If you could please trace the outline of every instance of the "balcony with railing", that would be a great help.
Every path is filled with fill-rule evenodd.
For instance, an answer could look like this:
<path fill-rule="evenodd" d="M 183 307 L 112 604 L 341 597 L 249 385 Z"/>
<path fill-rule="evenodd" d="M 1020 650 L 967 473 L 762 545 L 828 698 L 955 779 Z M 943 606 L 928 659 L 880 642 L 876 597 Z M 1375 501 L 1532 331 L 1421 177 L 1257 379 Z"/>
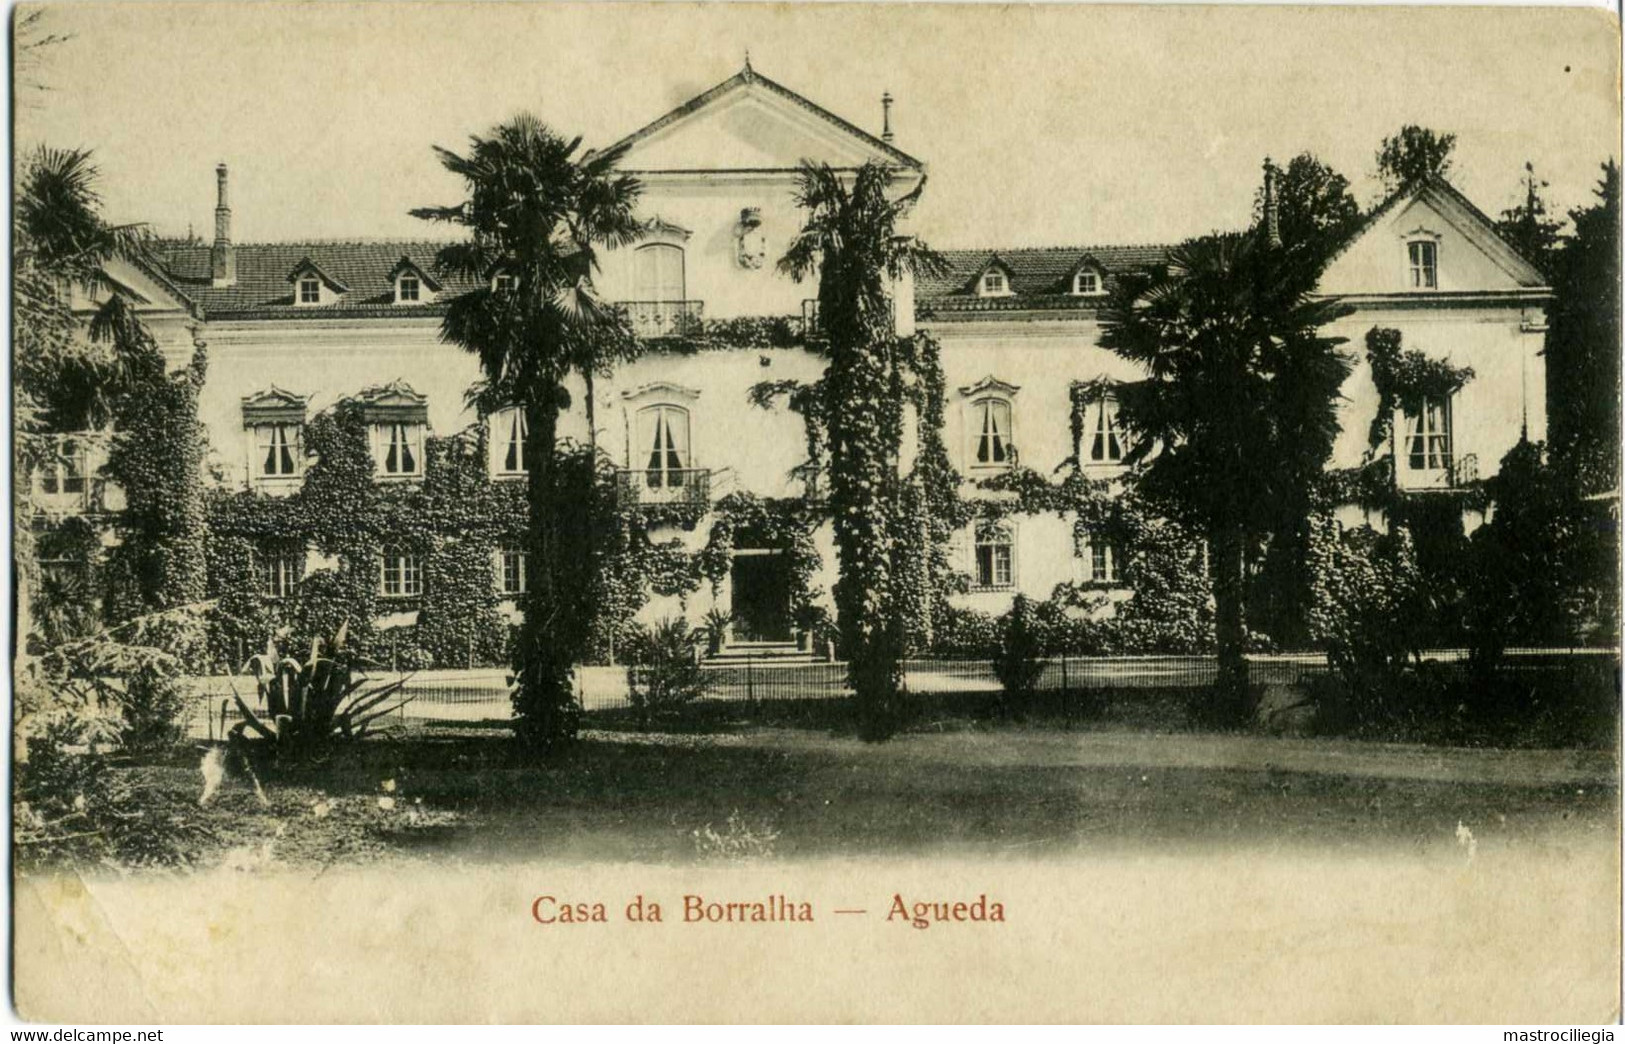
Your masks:
<path fill-rule="evenodd" d="M 1443 462 L 1431 467 L 1402 466 L 1398 472 L 1397 484 L 1400 489 L 1410 492 L 1446 492 L 1459 490 L 1474 484 L 1479 480 L 1479 460 L 1475 453 L 1467 453 L 1459 456 L 1446 456 Z M 1402 465 L 1409 463 L 1402 459 Z"/>
<path fill-rule="evenodd" d="M 677 469 L 627 469 L 617 472 L 619 508 L 626 509 L 657 505 L 683 504 L 701 506 L 710 503 L 712 473 L 710 469 L 694 468 Z"/>
<path fill-rule="evenodd" d="M 636 335 L 643 338 L 675 337 L 697 335 L 703 328 L 704 302 L 699 300 L 675 300 L 671 301 L 627 301 L 618 303 L 624 311 Z"/>
<path fill-rule="evenodd" d="M 827 336 L 820 322 L 820 304 L 816 297 L 802 300 L 800 320 L 800 332 L 808 342 L 822 341 Z M 886 300 L 886 321 L 888 329 L 896 329 L 895 301 L 889 296 Z"/>

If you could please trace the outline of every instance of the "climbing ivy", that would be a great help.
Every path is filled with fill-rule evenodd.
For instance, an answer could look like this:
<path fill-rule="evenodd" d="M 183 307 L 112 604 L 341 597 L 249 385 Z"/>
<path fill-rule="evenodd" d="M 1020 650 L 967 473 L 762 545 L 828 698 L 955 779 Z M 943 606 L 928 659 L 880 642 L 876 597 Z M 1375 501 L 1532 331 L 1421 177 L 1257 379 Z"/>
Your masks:
<path fill-rule="evenodd" d="M 115 520 L 120 542 L 108 550 L 103 569 L 107 587 L 103 613 L 113 622 L 201 601 L 206 591 L 206 538 L 202 464 L 207 444 L 205 430 L 197 415 L 197 401 L 207 373 L 207 356 L 199 347 L 186 368 L 166 374 L 162 356 L 143 329 L 138 332 L 139 343 L 123 347 L 136 381 L 116 407 L 116 429 L 106 466 L 107 477 L 125 490 L 126 508 Z M 200 667 L 203 648 L 171 650 L 189 666 Z"/>
<path fill-rule="evenodd" d="M 1369 431 L 1370 450 L 1375 453 L 1390 440 L 1395 409 L 1412 413 L 1421 412 L 1427 399 L 1447 399 L 1476 376 L 1471 368 L 1456 366 L 1445 360 L 1435 359 L 1417 350 L 1403 350 L 1401 331 L 1391 328 L 1373 327 L 1366 335 L 1367 359 L 1379 399 L 1377 411 Z"/>

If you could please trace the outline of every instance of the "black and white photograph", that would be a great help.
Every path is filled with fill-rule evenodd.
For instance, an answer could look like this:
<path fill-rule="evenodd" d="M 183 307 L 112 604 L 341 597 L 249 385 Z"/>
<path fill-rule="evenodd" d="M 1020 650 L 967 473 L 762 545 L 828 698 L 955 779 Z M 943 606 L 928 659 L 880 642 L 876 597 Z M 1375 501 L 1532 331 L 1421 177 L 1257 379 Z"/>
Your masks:
<path fill-rule="evenodd" d="M 215 3 L 23 3 L 11 12 L 11 1001 L 18 1024 L 1030 1023 L 1615 1026 L 1620 1018 L 1620 29 L 1608 8 L 730 3 Z"/>

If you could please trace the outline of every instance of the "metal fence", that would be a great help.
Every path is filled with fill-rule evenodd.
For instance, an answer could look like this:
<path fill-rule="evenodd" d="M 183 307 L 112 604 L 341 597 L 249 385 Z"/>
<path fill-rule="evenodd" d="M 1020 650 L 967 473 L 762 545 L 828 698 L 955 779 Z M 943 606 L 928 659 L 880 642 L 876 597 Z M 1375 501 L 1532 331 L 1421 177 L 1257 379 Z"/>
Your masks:
<path fill-rule="evenodd" d="M 1034 685 L 1035 692 L 1065 699 L 1073 694 L 1198 690 L 1214 684 L 1217 663 L 1212 656 L 1061 656 L 1046 659 Z M 722 665 L 700 665 L 706 688 L 694 702 L 745 711 L 752 705 L 838 700 L 851 695 L 845 662 L 778 663 L 764 660 Z M 505 721 L 512 715 L 507 672 L 500 670 L 428 671 L 407 677 L 404 692 L 413 698 L 399 713 L 400 720 L 459 722 Z M 930 699 L 996 694 L 1002 690 L 992 660 L 910 659 L 903 663 L 907 691 Z M 252 678 L 197 678 L 200 698 L 195 735 L 219 736 L 239 716 L 232 700 L 233 690 L 258 711 Z M 626 666 L 587 666 L 575 671 L 576 696 L 587 713 L 624 711 L 632 707 Z M 1612 650 L 1514 650 L 1507 658 L 1503 671 L 1536 673 L 1580 665 L 1618 667 L 1618 653 Z M 1317 654 L 1249 656 L 1249 679 L 1255 685 L 1292 685 L 1328 670 L 1324 656 Z M 1464 674 L 1469 668 L 1462 650 L 1439 650 L 1427 656 L 1445 674 Z M 391 682 L 402 675 L 380 674 L 377 683 Z"/>

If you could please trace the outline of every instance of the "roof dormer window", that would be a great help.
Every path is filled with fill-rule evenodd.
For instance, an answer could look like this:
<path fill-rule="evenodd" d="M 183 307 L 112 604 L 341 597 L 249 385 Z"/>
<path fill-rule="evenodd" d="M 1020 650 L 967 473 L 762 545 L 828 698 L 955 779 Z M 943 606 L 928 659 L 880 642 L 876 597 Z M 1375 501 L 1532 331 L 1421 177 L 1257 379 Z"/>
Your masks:
<path fill-rule="evenodd" d="M 1000 269 L 991 269 L 983 273 L 979 286 L 979 292 L 981 296 L 1003 296 L 1010 293 L 1006 274 Z"/>
<path fill-rule="evenodd" d="M 499 273 L 494 276 L 492 286 L 493 291 L 498 294 L 511 294 L 518 291 L 518 278 L 510 273 Z"/>
<path fill-rule="evenodd" d="M 415 305 L 427 302 L 441 289 L 441 284 L 408 256 L 403 255 L 388 274 L 394 285 L 394 303 L 401 305 Z"/>
<path fill-rule="evenodd" d="M 313 260 L 307 256 L 294 266 L 286 278 L 293 288 L 293 301 L 296 306 L 310 306 L 324 304 L 349 291 L 349 287 L 327 273 Z"/>
<path fill-rule="evenodd" d="M 1093 296 L 1103 293 L 1103 283 L 1099 273 L 1091 269 L 1085 269 L 1076 273 L 1073 282 L 1073 294 L 1083 296 Z"/>

